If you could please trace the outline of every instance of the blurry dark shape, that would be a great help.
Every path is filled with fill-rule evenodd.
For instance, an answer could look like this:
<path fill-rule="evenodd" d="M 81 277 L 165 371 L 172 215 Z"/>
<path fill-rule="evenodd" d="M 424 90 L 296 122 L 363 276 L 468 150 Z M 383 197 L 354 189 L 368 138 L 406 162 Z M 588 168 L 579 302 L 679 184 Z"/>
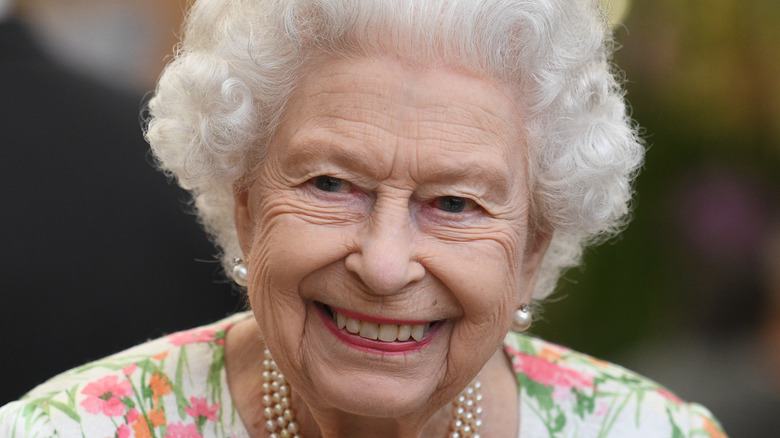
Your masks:
<path fill-rule="evenodd" d="M 759 182 L 753 181 L 750 176 L 737 174 L 735 170 L 720 166 L 713 166 L 691 172 L 679 186 L 673 212 L 679 234 L 691 251 L 691 255 L 713 264 L 724 265 L 754 265 L 758 260 L 762 243 L 771 221 L 772 209 L 769 200 Z"/>
<path fill-rule="evenodd" d="M 215 320 L 241 307 L 241 297 L 225 282 L 220 282 L 212 248 L 192 215 L 187 215 L 186 195 L 157 172 L 150 163 L 148 148 L 142 137 L 139 116 L 142 98 L 119 92 L 65 70 L 44 57 L 24 27 L 18 22 L 0 20 L 0 188 L 0 264 L 3 270 L 0 324 L 3 334 L 3 382 L 0 386 L 0 405 L 14 399 L 51 376 L 89 360 L 95 359 L 165 333 Z"/>
<path fill-rule="evenodd" d="M 765 374 L 770 378 L 771 387 L 776 394 L 780 394 L 780 221 L 778 221 L 766 241 L 762 263 L 763 271 L 762 280 L 768 295 L 768 299 L 760 320 L 760 341 L 763 345 L 762 354 Z"/>
<path fill-rule="evenodd" d="M 17 18 L 23 20 L 45 54 L 71 71 L 100 80 L 114 87 L 130 90 L 148 90 L 154 87 L 157 77 L 177 40 L 177 32 L 186 7 L 186 1 L 174 0 L 140 0 L 136 1 L 116 0 L 17 0 Z"/>
<path fill-rule="evenodd" d="M 678 259 L 686 260 L 681 278 L 686 280 L 687 287 L 679 296 L 683 308 L 691 309 L 673 329 L 673 337 L 668 331 L 629 354 L 621 362 L 675 389 L 681 397 L 695 399 L 710 408 L 732 436 L 761 437 L 780 429 L 780 385 L 780 368 L 777 361 L 780 348 L 780 334 L 773 329 L 780 326 L 780 314 L 777 310 L 779 284 L 767 280 L 780 270 L 779 249 L 768 251 L 772 234 L 773 218 L 777 217 L 777 198 L 766 182 L 724 164 L 714 164 L 692 169 L 668 189 L 673 198 L 667 211 L 675 232 L 672 238 Z"/>
<path fill-rule="evenodd" d="M 777 207 L 772 205 L 772 198 L 760 180 L 723 165 L 708 165 L 691 171 L 673 188 L 674 198 L 668 213 L 674 224 L 680 256 L 689 258 L 689 276 L 696 285 L 687 291 L 688 306 L 700 310 L 691 315 L 700 330 L 713 336 L 740 330 L 754 330 L 768 297 L 760 282 L 760 271 L 762 251 Z"/>

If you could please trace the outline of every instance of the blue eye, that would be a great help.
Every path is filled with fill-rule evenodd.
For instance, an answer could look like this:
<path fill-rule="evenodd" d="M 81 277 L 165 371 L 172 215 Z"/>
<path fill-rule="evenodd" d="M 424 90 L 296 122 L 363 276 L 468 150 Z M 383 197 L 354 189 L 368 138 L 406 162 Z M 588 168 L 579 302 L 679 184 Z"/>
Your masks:
<path fill-rule="evenodd" d="M 339 192 L 343 191 L 348 188 L 349 184 L 345 181 L 341 179 L 325 175 L 314 177 L 313 182 L 314 186 L 318 189 L 327 192 Z"/>
<path fill-rule="evenodd" d="M 435 202 L 435 206 L 444 211 L 450 213 L 460 213 L 474 209 L 476 205 L 473 201 L 465 198 L 452 196 L 439 197 Z"/>

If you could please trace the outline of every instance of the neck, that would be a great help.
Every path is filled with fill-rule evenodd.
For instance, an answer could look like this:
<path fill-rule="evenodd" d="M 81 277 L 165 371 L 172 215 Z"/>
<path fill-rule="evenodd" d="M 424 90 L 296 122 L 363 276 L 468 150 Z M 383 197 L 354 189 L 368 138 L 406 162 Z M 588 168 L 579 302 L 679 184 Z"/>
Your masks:
<path fill-rule="evenodd" d="M 406 438 L 429 437 L 446 437 L 450 434 L 449 426 L 452 419 L 452 404 L 448 403 L 429 414 L 417 414 L 399 418 L 382 418 L 359 416 L 335 410 L 317 410 L 313 412 L 300 400 L 296 400 L 299 402 L 296 408 L 300 416 L 302 437 L 311 437 L 334 438 L 349 436 L 369 436 L 377 438 Z"/>

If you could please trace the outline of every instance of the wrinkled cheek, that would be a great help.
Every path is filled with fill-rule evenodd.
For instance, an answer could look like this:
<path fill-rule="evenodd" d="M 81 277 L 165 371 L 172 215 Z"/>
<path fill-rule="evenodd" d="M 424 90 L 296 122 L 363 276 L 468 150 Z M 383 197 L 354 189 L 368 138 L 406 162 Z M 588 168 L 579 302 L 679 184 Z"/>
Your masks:
<path fill-rule="evenodd" d="M 508 288 L 516 288 L 522 283 L 521 272 L 521 268 L 524 257 L 524 248 L 526 244 L 526 235 L 506 232 L 497 240 L 496 245 L 501 248 L 504 259 L 504 267 L 505 271 L 503 277 Z"/>
<path fill-rule="evenodd" d="M 465 321 L 459 321 L 453 328 L 448 355 L 448 365 L 445 382 L 450 382 L 462 387 L 479 374 L 483 366 L 501 345 L 505 333 L 496 325 L 487 323 L 478 325 L 469 324 Z"/>
<path fill-rule="evenodd" d="M 478 349 L 483 346 L 488 350 L 495 346 L 500 345 L 508 329 L 511 315 L 509 306 L 502 299 L 502 302 L 494 302 L 492 306 L 482 312 L 466 315 L 455 323 L 453 334 L 454 345 L 457 341 L 457 347 L 462 347 L 468 355 L 468 351 L 474 348 Z"/>
<path fill-rule="evenodd" d="M 514 246 L 500 241 L 486 241 L 478 248 L 470 252 L 461 252 L 456 258 L 470 262 L 459 266 L 457 272 L 449 282 L 449 286 L 464 310 L 463 318 L 469 331 L 488 333 L 492 330 L 501 331 L 514 306 L 518 304 L 518 298 L 522 292 L 519 286 L 521 284 L 519 263 Z"/>
<path fill-rule="evenodd" d="M 299 266 L 293 263 L 291 255 L 295 250 L 287 246 L 294 243 L 285 238 L 287 227 L 282 217 L 264 222 L 258 229 L 249 256 L 248 292 L 250 304 L 258 322 L 262 335 L 268 340 L 269 344 L 281 342 L 296 345 L 295 340 L 301 337 L 305 313 L 305 306 L 298 293 L 296 277 L 300 279 Z"/>
<path fill-rule="evenodd" d="M 465 266 L 460 270 L 470 274 L 460 276 L 460 282 L 453 285 L 453 290 L 461 304 L 464 312 L 462 317 L 455 321 L 450 349 L 452 360 L 456 363 L 470 363 L 476 356 L 482 364 L 499 348 L 509 328 L 512 315 L 518 302 L 518 269 L 513 264 L 517 261 L 515 246 L 504 241 L 494 240 L 484 242 L 477 255 L 466 260 L 474 260 L 474 266 Z"/>

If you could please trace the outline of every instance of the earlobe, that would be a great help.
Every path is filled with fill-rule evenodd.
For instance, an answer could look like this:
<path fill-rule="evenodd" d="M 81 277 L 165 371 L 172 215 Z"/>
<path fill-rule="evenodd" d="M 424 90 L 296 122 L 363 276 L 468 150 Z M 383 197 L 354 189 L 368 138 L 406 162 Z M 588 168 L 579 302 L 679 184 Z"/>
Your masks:
<path fill-rule="evenodd" d="M 249 189 L 238 182 L 233 184 L 234 212 L 234 220 L 237 232 L 238 241 L 244 255 L 248 255 L 251 244 L 253 225 L 253 221 L 251 216 L 248 202 L 249 194 Z"/>

